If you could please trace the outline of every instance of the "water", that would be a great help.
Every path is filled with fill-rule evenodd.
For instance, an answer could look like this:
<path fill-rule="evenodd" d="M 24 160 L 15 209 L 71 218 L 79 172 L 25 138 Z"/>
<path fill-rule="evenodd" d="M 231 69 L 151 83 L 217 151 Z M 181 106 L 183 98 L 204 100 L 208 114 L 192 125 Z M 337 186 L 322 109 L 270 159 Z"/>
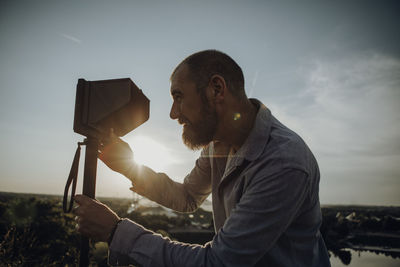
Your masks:
<path fill-rule="evenodd" d="M 400 267 L 400 258 L 395 259 L 390 256 L 386 256 L 383 254 L 377 254 L 372 252 L 366 251 L 362 251 L 362 252 L 350 250 L 351 252 L 351 259 L 350 264 L 346 265 L 342 262 L 339 258 L 332 255 L 330 259 L 332 267 L 341 267 L 345 266 L 356 267 Z"/>

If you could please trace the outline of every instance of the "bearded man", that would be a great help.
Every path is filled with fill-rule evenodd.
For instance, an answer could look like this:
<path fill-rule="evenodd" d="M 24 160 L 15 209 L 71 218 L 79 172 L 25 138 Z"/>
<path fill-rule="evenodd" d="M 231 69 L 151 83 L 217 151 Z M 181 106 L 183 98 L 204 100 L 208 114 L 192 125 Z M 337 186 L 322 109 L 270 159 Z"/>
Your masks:
<path fill-rule="evenodd" d="M 247 98 L 244 88 L 244 77 L 241 69 L 235 61 L 224 53 L 214 50 L 206 50 L 191 55 L 179 64 L 171 75 L 171 94 L 174 99 L 169 116 L 183 125 L 183 141 L 190 149 L 201 149 L 201 155 L 197 160 L 193 169 L 181 183 L 173 181 L 165 173 L 157 173 L 147 167 L 134 164 L 132 152 L 127 144 L 111 133 L 111 140 L 102 148 L 99 156 L 106 165 L 130 179 L 132 183 L 132 190 L 164 206 L 180 212 L 194 212 L 211 193 L 215 233 L 214 239 L 203 246 L 172 241 L 157 234 L 128 219 L 122 219 L 102 203 L 81 195 L 74 198 L 79 205 L 73 212 L 77 215 L 79 232 L 96 240 L 109 241 L 109 261 L 110 265 L 174 266 L 330 266 L 328 253 L 319 230 L 322 219 L 319 200 L 319 171 L 317 163 L 311 151 L 300 137 L 277 120 L 266 106 L 258 100 Z"/>

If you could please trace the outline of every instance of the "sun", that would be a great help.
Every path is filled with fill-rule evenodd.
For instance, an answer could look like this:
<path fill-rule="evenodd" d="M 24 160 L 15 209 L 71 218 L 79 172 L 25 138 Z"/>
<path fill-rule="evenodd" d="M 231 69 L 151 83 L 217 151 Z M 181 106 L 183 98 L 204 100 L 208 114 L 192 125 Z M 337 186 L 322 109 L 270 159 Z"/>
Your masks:
<path fill-rule="evenodd" d="M 134 159 L 136 163 L 147 166 L 151 168 L 155 171 L 161 172 L 166 171 L 166 167 L 171 164 L 175 162 L 175 160 L 169 151 L 165 146 L 160 143 L 149 137 L 139 135 L 133 137 L 128 141 L 132 149 L 134 155 Z"/>

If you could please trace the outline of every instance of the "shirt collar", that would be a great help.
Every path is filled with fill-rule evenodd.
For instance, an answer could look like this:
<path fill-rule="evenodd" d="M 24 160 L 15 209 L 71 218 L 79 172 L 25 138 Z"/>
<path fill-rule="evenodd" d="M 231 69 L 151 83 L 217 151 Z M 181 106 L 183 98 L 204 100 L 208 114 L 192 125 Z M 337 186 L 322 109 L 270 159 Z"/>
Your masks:
<path fill-rule="evenodd" d="M 234 156 L 230 165 L 238 166 L 242 164 L 243 160 L 253 161 L 259 157 L 264 150 L 265 146 L 268 141 L 270 133 L 272 121 L 272 116 L 270 110 L 262 103 L 256 99 L 250 99 L 250 101 L 258 107 L 258 111 L 255 119 L 253 127 L 248 136 L 243 144 Z"/>

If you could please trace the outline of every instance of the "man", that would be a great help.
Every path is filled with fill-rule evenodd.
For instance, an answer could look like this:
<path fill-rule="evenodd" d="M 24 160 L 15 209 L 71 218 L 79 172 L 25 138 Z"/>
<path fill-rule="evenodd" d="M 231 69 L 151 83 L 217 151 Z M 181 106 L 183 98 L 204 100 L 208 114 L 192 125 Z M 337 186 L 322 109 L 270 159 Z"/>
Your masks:
<path fill-rule="evenodd" d="M 83 234 L 95 239 L 109 242 L 109 262 L 113 265 L 126 265 L 131 263 L 146 266 L 330 266 L 328 254 L 319 230 L 321 219 L 319 199 L 319 172 L 317 163 L 313 155 L 301 138 L 278 121 L 260 101 L 246 98 L 242 69 L 227 54 L 213 50 L 207 50 L 191 55 L 178 65 L 171 76 L 171 93 L 173 100 L 170 117 L 183 125 L 183 141 L 190 149 L 202 149 L 201 155 L 190 174 L 186 176 L 183 183 L 174 182 L 166 174 L 157 173 L 146 167 L 137 167 L 132 160 L 132 152 L 127 144 L 111 134 L 111 141 L 101 150 L 100 157 L 110 168 L 128 177 L 133 182 L 132 190 L 160 204 L 178 211 L 193 212 L 212 193 L 213 214 L 216 236 L 204 246 L 174 242 L 160 236 L 127 219 L 121 220 L 115 213 L 99 202 L 83 196 L 74 197 L 79 205 L 75 210 L 78 220 L 78 230 Z"/>

